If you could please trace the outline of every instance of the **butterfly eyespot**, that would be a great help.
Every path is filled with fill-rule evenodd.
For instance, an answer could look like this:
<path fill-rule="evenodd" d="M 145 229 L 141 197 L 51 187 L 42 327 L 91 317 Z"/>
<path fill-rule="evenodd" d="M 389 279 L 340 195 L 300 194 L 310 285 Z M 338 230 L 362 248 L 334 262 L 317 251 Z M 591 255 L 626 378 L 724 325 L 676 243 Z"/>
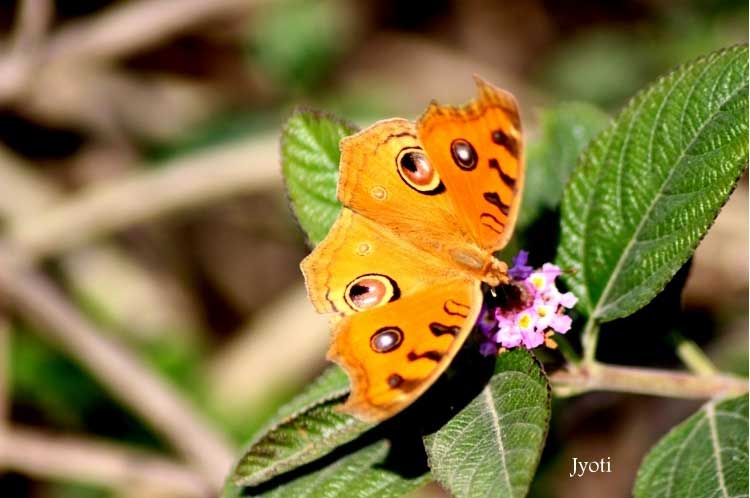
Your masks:
<path fill-rule="evenodd" d="M 357 246 L 356 251 L 358 255 L 363 256 L 367 255 L 368 254 L 372 251 L 372 247 L 369 243 L 365 242 L 362 242 Z"/>
<path fill-rule="evenodd" d="M 400 386 L 403 382 L 404 378 L 397 374 L 391 374 L 387 379 L 387 381 L 388 385 L 392 388 L 396 388 Z"/>
<path fill-rule="evenodd" d="M 398 172 L 403 181 L 411 188 L 421 193 L 430 194 L 441 193 L 444 189 L 443 185 L 438 174 L 421 148 L 408 147 L 402 150 L 397 157 L 396 162 Z"/>
<path fill-rule="evenodd" d="M 400 298 L 400 289 L 394 280 L 384 275 L 376 274 L 367 274 L 359 277 L 349 283 L 344 292 L 344 299 L 353 311 L 362 311 Z"/>
<path fill-rule="evenodd" d="M 451 155 L 453 160 L 459 168 L 468 171 L 475 169 L 477 165 L 478 159 L 476 151 L 472 145 L 467 141 L 463 139 L 456 139 L 451 144 Z"/>
<path fill-rule="evenodd" d="M 385 200 L 387 197 L 387 191 L 381 186 L 376 186 L 372 188 L 371 193 L 372 197 L 377 200 Z"/>
<path fill-rule="evenodd" d="M 391 326 L 381 328 L 372 335 L 370 342 L 371 349 L 378 353 L 387 353 L 395 350 L 400 346 L 403 341 L 403 333 L 400 328 Z"/>
<path fill-rule="evenodd" d="M 477 78 L 479 97 L 462 107 L 431 105 L 415 123 L 402 119 L 385 120 L 341 142 L 341 167 L 336 191 L 344 207 L 327 236 L 301 264 L 312 303 L 319 311 L 340 313 L 328 356 L 345 369 L 352 386 L 344 411 L 368 422 L 384 421 L 413 403 L 436 382 L 478 327 L 488 331 L 499 327 L 490 300 L 482 293 L 497 292 L 512 281 L 507 266 L 496 260 L 492 252 L 508 244 L 517 217 L 524 176 L 523 142 L 517 108 L 512 96 Z M 492 354 L 502 351 L 502 341 L 492 341 Z M 502 309 L 516 312 L 511 295 Z M 549 307 L 545 320 L 555 316 L 556 310 Z"/>

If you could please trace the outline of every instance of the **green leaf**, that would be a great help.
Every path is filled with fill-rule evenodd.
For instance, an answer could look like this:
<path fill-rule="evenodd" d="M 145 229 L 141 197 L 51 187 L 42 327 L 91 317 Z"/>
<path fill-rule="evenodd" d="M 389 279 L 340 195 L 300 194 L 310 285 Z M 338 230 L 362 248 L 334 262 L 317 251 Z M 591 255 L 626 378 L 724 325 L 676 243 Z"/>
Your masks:
<path fill-rule="evenodd" d="M 601 322 L 627 316 L 646 304 L 659 293 L 690 256 L 726 201 L 747 165 L 748 141 L 748 49 L 742 46 L 716 52 L 686 65 L 663 78 L 634 98 L 609 128 L 598 136 L 584 154 L 565 191 L 562 204 L 561 240 L 557 262 L 560 266 L 578 270 L 565 276 L 566 283 L 581 298 L 581 308 Z"/>
<path fill-rule="evenodd" d="M 541 111 L 539 118 L 540 124 L 540 134 L 527 148 L 526 173 L 522 207 L 519 213 L 519 229 L 523 229 L 535 221 L 544 210 L 555 210 L 561 201 L 564 186 L 577 162 L 579 156 L 591 139 L 607 125 L 609 118 L 606 113 L 591 105 L 578 102 L 571 102 L 558 105 Z"/>
<path fill-rule="evenodd" d="M 288 120 L 282 133 L 281 146 L 282 169 L 289 197 L 293 211 L 311 243 L 316 244 L 324 238 L 337 216 L 341 206 L 336 195 L 340 154 L 339 141 L 343 138 L 356 132 L 355 126 L 329 114 L 307 110 L 297 110 Z"/>
<path fill-rule="evenodd" d="M 547 380 L 539 364 L 527 350 L 518 349 L 499 355 L 495 374 L 479 395 L 438 431 L 425 437 L 425 444 L 433 476 L 457 498 L 477 497 L 486 498 L 498 497 L 519 498 L 525 496 L 536 470 L 547 433 L 550 414 L 550 392 Z"/>
<path fill-rule="evenodd" d="M 336 407 L 341 404 L 349 389 L 348 379 L 343 371 L 337 367 L 332 367 L 322 374 L 308 389 L 282 408 L 272 422 L 253 439 L 236 465 L 230 477 L 233 483 L 246 486 L 255 485 L 314 460 L 330 452 L 339 446 L 356 438 L 372 426 L 348 415 L 335 411 Z"/>
<path fill-rule="evenodd" d="M 307 410 L 328 401 L 340 400 L 346 396 L 350 389 L 348 377 L 344 371 L 340 367 L 333 365 L 326 369 L 320 376 L 307 386 L 305 390 L 279 409 L 271 424 L 274 425 L 280 421 L 295 417 Z"/>
<path fill-rule="evenodd" d="M 238 498 L 242 496 L 255 496 L 269 498 L 303 497 L 308 498 L 396 498 L 416 489 L 429 481 L 429 472 L 414 476 L 402 475 L 396 470 L 390 468 L 387 460 L 390 446 L 387 441 L 382 440 L 335 460 L 323 467 L 267 490 L 239 489 L 230 485 L 225 492 L 225 498 Z"/>
<path fill-rule="evenodd" d="M 247 52 L 250 59 L 250 66 L 260 70 L 271 78 L 277 87 L 286 87 L 297 92 L 308 90 L 330 74 L 334 64 L 353 42 L 357 24 L 353 17 L 354 12 L 347 3 L 336 0 L 286 0 L 278 2 L 271 2 L 256 10 L 250 20 L 247 43 Z"/>
<path fill-rule="evenodd" d="M 703 406 L 701 410 L 674 428 L 648 453 L 638 472 L 633 494 L 637 498 L 681 498 L 748 497 L 748 395 L 736 398 L 722 401 L 712 401 Z"/>

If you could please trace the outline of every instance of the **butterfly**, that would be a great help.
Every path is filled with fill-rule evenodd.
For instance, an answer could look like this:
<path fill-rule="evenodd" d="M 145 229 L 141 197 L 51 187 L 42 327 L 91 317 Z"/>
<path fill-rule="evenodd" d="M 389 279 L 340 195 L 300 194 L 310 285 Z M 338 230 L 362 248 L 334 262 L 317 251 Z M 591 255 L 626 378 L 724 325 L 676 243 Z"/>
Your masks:
<path fill-rule="evenodd" d="M 351 392 L 342 410 L 368 422 L 389 418 L 412 403 L 444 372 L 473 329 L 483 303 L 482 283 L 494 287 L 508 282 L 507 265 L 492 255 L 508 243 L 518 214 L 523 182 L 523 145 L 518 108 L 515 97 L 475 76 L 479 96 L 462 107 L 442 106 L 433 101 L 417 122 L 396 118 L 380 121 L 340 142 L 341 154 L 337 196 L 344 207 L 324 240 L 300 263 L 310 300 L 320 313 L 335 313 L 335 329 L 328 357 L 343 367 L 351 380 Z"/>

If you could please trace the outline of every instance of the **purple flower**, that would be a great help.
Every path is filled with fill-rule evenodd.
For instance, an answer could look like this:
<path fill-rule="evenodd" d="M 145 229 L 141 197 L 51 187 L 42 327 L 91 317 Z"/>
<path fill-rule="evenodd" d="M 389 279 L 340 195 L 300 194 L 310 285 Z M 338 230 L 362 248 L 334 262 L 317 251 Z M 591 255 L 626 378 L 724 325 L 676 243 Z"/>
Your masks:
<path fill-rule="evenodd" d="M 495 316 L 494 309 L 490 309 L 485 305 L 483 305 L 477 324 L 484 337 L 490 338 L 496 331 L 498 326 L 498 322 Z"/>
<path fill-rule="evenodd" d="M 560 294 L 555 285 L 556 278 L 561 274 L 561 270 L 556 266 L 550 263 L 545 263 L 541 269 L 533 272 L 528 278 L 527 280 L 531 285 L 535 287 L 538 292 L 543 293 L 554 292 L 552 293 Z"/>
<path fill-rule="evenodd" d="M 556 287 L 555 280 L 561 273 L 560 268 L 550 263 L 545 263 L 541 269 L 535 270 L 527 264 L 529 254 L 525 251 L 520 251 L 513 259 L 514 266 L 507 272 L 512 279 L 509 284 L 521 288 L 528 297 L 527 303 L 520 306 L 501 305 L 496 307 L 483 306 L 478 325 L 485 339 L 480 348 L 480 352 L 487 357 L 505 349 L 522 346 L 528 349 L 536 348 L 543 344 L 552 348 L 556 347 L 553 337 L 554 333 L 564 334 L 571 329 L 572 319 L 563 313 L 568 309 L 572 309 L 577 302 L 577 297 L 570 292 L 562 293 Z"/>
<path fill-rule="evenodd" d="M 512 258 L 513 266 L 508 272 L 508 275 L 514 280 L 525 280 L 533 270 L 533 267 L 527 265 L 529 252 L 521 250 L 516 256 Z"/>
<path fill-rule="evenodd" d="M 562 273 L 559 267 L 550 263 L 545 263 L 542 267 L 542 272 L 545 276 L 549 284 L 554 284 L 555 279 Z"/>
<path fill-rule="evenodd" d="M 549 327 L 557 311 L 556 303 L 548 301 L 538 297 L 534 302 L 533 309 L 536 314 L 536 326 L 543 330 Z"/>
<path fill-rule="evenodd" d="M 494 337 L 494 340 L 499 344 L 506 348 L 511 348 L 516 347 L 522 343 L 522 334 L 520 329 L 516 327 L 512 320 L 504 319 L 497 332 Z"/>
<path fill-rule="evenodd" d="M 493 356 L 497 354 L 498 350 L 497 345 L 492 342 L 487 341 L 480 344 L 480 353 L 484 356 Z"/>
<path fill-rule="evenodd" d="M 545 342 L 545 334 L 537 329 L 533 329 L 522 333 L 523 337 L 523 346 L 528 349 L 532 349 L 539 346 Z"/>
<path fill-rule="evenodd" d="M 550 325 L 553 330 L 558 333 L 564 334 L 571 329 L 572 320 L 569 316 L 560 314 L 556 314 Z"/>
<path fill-rule="evenodd" d="M 572 309 L 575 305 L 577 303 L 578 299 L 572 292 L 568 292 L 560 295 L 560 305 L 568 309 Z"/>

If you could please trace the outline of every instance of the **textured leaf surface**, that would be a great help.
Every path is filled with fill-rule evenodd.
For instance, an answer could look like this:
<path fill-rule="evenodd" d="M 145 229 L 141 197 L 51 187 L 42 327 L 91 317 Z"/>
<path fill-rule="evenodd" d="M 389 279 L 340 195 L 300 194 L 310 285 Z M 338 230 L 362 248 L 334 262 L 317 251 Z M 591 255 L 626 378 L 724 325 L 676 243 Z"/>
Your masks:
<path fill-rule="evenodd" d="M 722 50 L 688 64 L 661 79 L 635 98 L 606 130 L 593 141 L 572 176 L 563 197 L 561 236 L 557 262 L 563 267 L 576 268 L 577 272 L 565 276 L 566 282 L 581 299 L 581 304 L 591 316 L 603 321 L 627 316 L 649 302 L 665 285 L 688 258 L 713 221 L 747 165 L 748 139 L 748 52 L 745 46 Z"/>
<path fill-rule="evenodd" d="M 577 163 L 578 157 L 592 139 L 606 126 L 610 119 L 608 115 L 595 107 L 584 103 L 571 102 L 542 110 L 539 115 L 540 127 L 539 136 L 529 145 L 526 159 L 527 167 L 522 207 L 519 213 L 519 227 L 522 229 L 534 221 L 545 210 L 555 210 L 561 201 L 564 186 Z"/>
<path fill-rule="evenodd" d="M 337 367 L 331 367 L 303 393 L 280 409 L 273 422 L 256 436 L 245 451 L 236 466 L 230 478 L 232 482 L 242 485 L 255 485 L 282 473 L 312 461 L 330 452 L 339 446 L 354 439 L 372 426 L 348 415 L 335 411 L 336 407 L 341 404 L 349 388 L 346 374 Z"/>
<path fill-rule="evenodd" d="M 230 486 L 225 493 L 225 498 L 236 498 L 248 496 L 255 496 L 267 498 L 394 498 L 402 496 L 423 485 L 429 481 L 429 474 L 414 476 L 403 476 L 388 467 L 386 460 L 389 450 L 388 441 L 379 441 L 341 458 L 320 469 L 268 490 L 254 493 L 252 488 L 243 490 Z"/>
<path fill-rule="evenodd" d="M 548 383 L 538 363 L 528 351 L 518 349 L 499 356 L 495 374 L 481 393 L 460 412 L 435 433 L 424 438 L 432 475 L 457 498 L 490 498 L 494 497 L 515 498 L 525 497 L 536 470 L 547 433 L 550 413 L 550 393 Z"/>
<path fill-rule="evenodd" d="M 280 421 L 291 418 L 322 403 L 343 398 L 348 393 L 350 388 L 348 378 L 345 372 L 339 367 L 334 365 L 326 369 L 320 376 L 307 386 L 305 390 L 279 409 L 271 424 L 275 425 Z"/>
<path fill-rule="evenodd" d="M 711 401 L 698 412 L 672 430 L 649 452 L 639 470 L 634 490 L 635 498 L 736 498 L 748 496 L 748 395 L 719 402 Z"/>
<path fill-rule="evenodd" d="M 311 243 L 316 244 L 326 236 L 341 207 L 336 194 L 340 153 L 339 142 L 343 137 L 353 134 L 358 130 L 355 126 L 329 114 L 306 110 L 298 110 L 289 118 L 282 133 L 281 146 L 282 168 L 291 205 L 296 217 Z"/>

